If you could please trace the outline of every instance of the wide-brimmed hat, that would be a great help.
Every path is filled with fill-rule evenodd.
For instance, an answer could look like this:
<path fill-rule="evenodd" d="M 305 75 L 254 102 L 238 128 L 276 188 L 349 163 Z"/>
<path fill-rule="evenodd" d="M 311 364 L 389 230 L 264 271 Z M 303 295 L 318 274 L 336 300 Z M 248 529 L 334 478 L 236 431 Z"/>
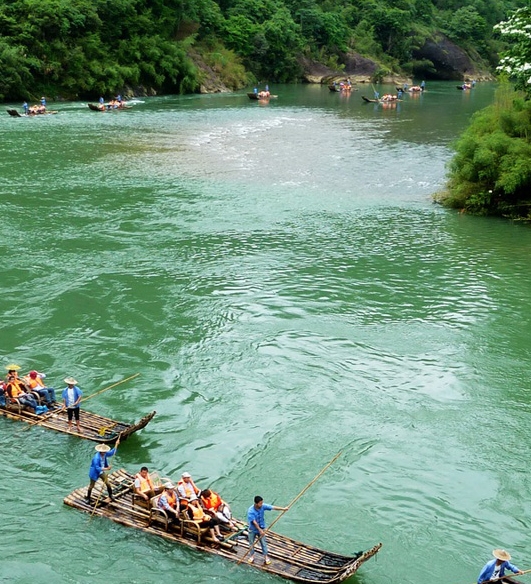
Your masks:
<path fill-rule="evenodd" d="M 17 371 L 21 369 L 21 368 L 19 365 L 15 364 L 12 363 L 5 366 L 5 369 L 9 371 Z"/>
<path fill-rule="evenodd" d="M 99 444 L 95 446 L 95 450 L 101 453 L 105 453 L 110 451 L 112 449 L 106 444 Z"/>
<path fill-rule="evenodd" d="M 167 482 L 163 485 L 165 489 L 174 489 L 175 487 L 171 482 Z"/>
<path fill-rule="evenodd" d="M 505 550 L 501 549 L 494 549 L 492 553 L 493 556 L 497 559 L 504 561 L 508 561 L 511 559 L 511 555 Z"/>
<path fill-rule="evenodd" d="M 191 478 L 191 474 L 187 472 L 183 472 L 182 474 L 182 478 Z"/>
<path fill-rule="evenodd" d="M 68 377 L 64 379 L 64 382 L 68 384 L 69 385 L 75 385 L 79 382 L 72 377 Z"/>

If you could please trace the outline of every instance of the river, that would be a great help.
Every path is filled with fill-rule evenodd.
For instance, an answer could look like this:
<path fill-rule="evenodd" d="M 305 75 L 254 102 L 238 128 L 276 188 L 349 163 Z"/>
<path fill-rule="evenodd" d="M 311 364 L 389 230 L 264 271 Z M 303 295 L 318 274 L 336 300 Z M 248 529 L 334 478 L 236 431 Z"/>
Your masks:
<path fill-rule="evenodd" d="M 141 375 L 92 399 L 86 409 L 130 422 L 155 409 L 158 413 L 148 427 L 122 444 L 113 464 L 135 472 L 143 464 L 177 480 L 183 471 L 191 472 L 198 484 L 219 491 L 241 518 L 257 493 L 276 505 L 287 505 L 339 451 L 339 459 L 275 526 L 276 531 L 333 551 L 349 554 L 383 541 L 383 549 L 350 580 L 363 584 L 405 583 L 472 584 L 495 546 L 507 548 L 520 568 L 529 568 L 524 551 L 531 547 L 531 496 L 527 470 L 530 429 L 531 232 L 528 227 L 502 220 L 469 217 L 434 205 L 430 196 L 443 186 L 452 143 L 466 126 L 473 112 L 493 102 L 494 85 L 479 84 L 470 92 L 457 91 L 454 83 L 432 82 L 423 95 L 408 96 L 393 109 L 362 102 L 361 95 L 372 96 L 371 86 L 343 97 L 319 86 L 273 86 L 278 98 L 259 105 L 244 94 L 142 98 L 130 111 L 97 113 L 78 102 L 48 103 L 59 114 L 32 118 L 0 117 L 2 238 L 1 359 L 46 372 L 50 383 L 62 389 L 64 376 L 73 375 L 87 396 L 137 372 Z M 85 484 L 95 444 L 1 418 L 3 467 L 0 581 L 33 584 L 183 582 L 274 583 L 278 578 L 180 547 L 104 519 L 90 517 L 62 504 L 67 493 Z"/>

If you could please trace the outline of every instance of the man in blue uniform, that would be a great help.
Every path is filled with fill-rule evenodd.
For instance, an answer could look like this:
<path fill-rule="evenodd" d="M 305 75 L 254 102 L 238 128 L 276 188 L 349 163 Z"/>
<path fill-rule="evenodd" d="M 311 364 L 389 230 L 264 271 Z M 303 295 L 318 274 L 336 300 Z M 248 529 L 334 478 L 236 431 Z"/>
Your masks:
<path fill-rule="evenodd" d="M 265 521 L 264 512 L 271 510 L 287 511 L 288 507 L 281 507 L 265 504 L 262 497 L 257 495 L 254 499 L 254 504 L 248 510 L 247 516 L 249 524 L 248 533 L 250 549 L 248 563 L 254 563 L 255 540 L 259 539 L 264 557 L 264 563 L 268 566 L 271 562 L 268 556 L 268 552 L 267 543 L 265 537 Z"/>
<path fill-rule="evenodd" d="M 516 574 L 521 574 L 521 570 L 509 562 L 511 558 L 510 554 L 506 551 L 502 549 L 495 549 L 492 553 L 495 559 L 488 562 L 483 568 L 478 578 L 477 583 L 480 584 L 486 582 L 503 578 L 506 568 Z"/>
<path fill-rule="evenodd" d="M 120 442 L 119 436 L 118 438 L 113 449 L 112 449 L 106 444 L 99 444 L 95 447 L 96 453 L 92 459 L 91 466 L 89 472 L 90 483 L 87 492 L 87 501 L 90 505 L 91 499 L 92 491 L 98 479 L 101 479 L 105 484 L 111 501 L 114 501 L 112 490 L 108 480 L 108 472 L 111 468 L 108 458 L 115 455 Z"/>

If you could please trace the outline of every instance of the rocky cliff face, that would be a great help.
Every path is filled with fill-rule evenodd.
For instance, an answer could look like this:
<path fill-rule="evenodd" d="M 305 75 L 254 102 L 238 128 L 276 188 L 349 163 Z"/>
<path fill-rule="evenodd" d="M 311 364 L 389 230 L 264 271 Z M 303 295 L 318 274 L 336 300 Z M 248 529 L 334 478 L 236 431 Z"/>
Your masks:
<path fill-rule="evenodd" d="M 441 33 L 439 33 L 432 38 L 427 39 L 423 46 L 413 53 L 413 57 L 418 60 L 427 60 L 431 62 L 436 72 L 429 77 L 444 80 L 462 80 L 475 78 L 485 80 L 494 78 L 482 61 L 479 55 L 475 54 L 471 55 L 466 52 Z"/>
<path fill-rule="evenodd" d="M 479 55 L 475 54 L 470 55 L 440 32 L 432 38 L 427 39 L 422 47 L 413 53 L 413 59 L 420 61 L 430 61 L 433 65 L 432 72 L 425 77 L 432 79 L 449 80 L 457 80 L 461 81 L 467 79 L 492 80 L 493 77 Z M 316 62 L 306 58 L 300 58 L 299 62 L 304 72 L 303 79 L 310 83 L 327 83 L 348 77 L 358 83 L 369 83 L 374 81 L 374 75 L 381 68 L 378 63 L 354 52 L 341 56 L 344 67 L 341 71 L 336 71 Z M 391 75 L 383 78 L 382 81 L 389 83 L 408 81 L 407 77 Z"/>

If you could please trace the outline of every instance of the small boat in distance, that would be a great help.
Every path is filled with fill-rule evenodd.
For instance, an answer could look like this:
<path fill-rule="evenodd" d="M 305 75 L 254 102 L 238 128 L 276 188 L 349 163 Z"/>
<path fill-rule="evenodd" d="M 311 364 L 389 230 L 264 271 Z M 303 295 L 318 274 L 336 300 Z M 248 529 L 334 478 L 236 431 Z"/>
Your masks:
<path fill-rule="evenodd" d="M 247 95 L 251 100 L 265 101 L 273 98 L 277 98 L 279 96 L 270 94 L 269 90 L 262 90 L 264 91 L 252 92 L 248 92 Z"/>
<path fill-rule="evenodd" d="M 198 523 L 181 515 L 177 521 L 169 522 L 154 504 L 154 497 L 149 505 L 132 498 L 132 489 L 135 477 L 123 469 L 108 474 L 113 494 L 113 502 L 100 492 L 96 503 L 90 504 L 86 501 L 87 491 L 86 486 L 73 491 L 64 500 L 65 504 L 90 514 L 105 517 L 117 523 L 141 530 L 148 534 L 161 537 L 172 543 L 185 545 L 196 550 L 213 554 L 238 564 L 243 563 L 248 567 L 298 582 L 312 584 L 338 584 L 353 575 L 364 562 L 375 556 L 382 546 L 381 542 L 366 551 L 360 551 L 350 556 L 346 556 L 323 550 L 297 541 L 272 531 L 267 531 L 267 540 L 271 562 L 268 566 L 263 562 L 261 549 L 255 549 L 255 561 L 249 564 L 249 545 L 246 523 L 236 520 L 238 532 L 226 532 L 223 541 L 211 540 L 207 529 L 202 528 Z M 102 485 L 98 484 L 96 490 Z"/>
<path fill-rule="evenodd" d="M 116 105 L 108 103 L 99 104 L 87 103 L 89 109 L 93 111 L 103 112 L 110 111 L 118 111 L 128 109 L 132 109 L 133 106 L 123 104 L 119 105 Z"/>
<path fill-rule="evenodd" d="M 16 109 L 7 109 L 7 112 L 10 116 L 15 117 L 28 117 L 44 115 L 51 115 L 59 113 L 59 112 L 55 110 L 37 111 L 28 111 L 28 113 L 22 113 L 24 114 L 19 113 Z"/>

